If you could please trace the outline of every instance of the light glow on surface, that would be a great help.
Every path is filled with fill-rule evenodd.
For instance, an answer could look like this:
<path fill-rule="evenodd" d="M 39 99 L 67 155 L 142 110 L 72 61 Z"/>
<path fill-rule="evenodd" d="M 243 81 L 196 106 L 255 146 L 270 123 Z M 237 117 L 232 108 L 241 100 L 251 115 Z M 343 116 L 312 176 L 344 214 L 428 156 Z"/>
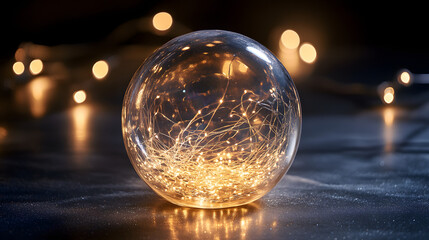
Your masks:
<path fill-rule="evenodd" d="M 52 79 L 51 79 L 47 77 L 38 77 L 34 79 L 28 84 L 28 89 L 30 93 L 31 97 L 30 104 L 30 110 L 33 116 L 36 117 L 40 117 L 45 114 L 47 110 L 47 106 L 49 98 L 49 92 L 53 89 L 54 85 Z"/>
<path fill-rule="evenodd" d="M 76 91 L 73 96 L 74 101 L 79 104 L 84 102 L 86 100 L 87 96 L 85 91 L 83 90 L 78 90 L 80 91 Z"/>
<path fill-rule="evenodd" d="M 391 163 L 391 158 L 390 154 L 394 151 L 395 147 L 394 143 L 395 137 L 395 119 L 397 112 L 395 109 L 390 106 L 386 106 L 388 107 L 384 108 L 382 113 L 385 125 L 384 123 L 383 135 L 384 143 L 384 154 L 382 164 L 385 165 L 390 165 Z"/>
<path fill-rule="evenodd" d="M 23 74 L 23 73 L 25 69 L 25 67 L 23 63 L 18 61 L 19 62 L 15 62 L 12 67 L 13 70 L 16 75 L 20 75 Z"/>
<path fill-rule="evenodd" d="M 308 43 L 303 43 L 299 49 L 299 55 L 301 59 L 302 60 L 307 63 L 312 63 L 316 60 L 317 54 L 315 47 L 312 44 Z"/>
<path fill-rule="evenodd" d="M 161 31 L 165 31 L 171 28 L 171 27 L 173 23 L 173 19 L 171 15 L 169 13 L 165 12 L 158 12 L 153 18 L 152 22 L 155 29 Z"/>
<path fill-rule="evenodd" d="M 30 72 L 34 75 L 37 75 L 41 73 L 43 69 L 43 64 L 42 60 L 38 59 L 33 59 L 35 60 L 32 60 L 29 66 L 29 68 Z"/>
<path fill-rule="evenodd" d="M 75 152 L 80 153 L 87 151 L 88 147 L 88 140 L 90 136 L 89 133 L 91 132 L 89 128 L 89 124 L 93 109 L 92 109 L 90 105 L 86 104 L 82 104 L 73 107 L 70 112 L 71 116 L 72 124 L 71 129 L 73 134 L 70 140 L 71 140 L 72 146 Z M 76 160 L 80 164 L 84 163 L 82 157 L 83 156 L 78 155 Z"/>
<path fill-rule="evenodd" d="M 93 75 L 96 79 L 101 80 L 106 77 L 109 71 L 109 66 L 107 62 L 103 60 L 99 60 L 101 61 L 97 61 L 93 66 L 92 71 Z"/>
<path fill-rule="evenodd" d="M 383 118 L 386 126 L 392 126 L 392 125 L 394 121 L 395 114 L 394 109 L 393 109 L 390 107 L 383 109 Z"/>
<path fill-rule="evenodd" d="M 300 42 L 300 38 L 298 34 L 293 30 L 287 29 L 289 30 L 284 31 L 281 36 L 280 38 L 280 42 L 281 46 L 282 46 L 289 49 L 295 49 L 299 46 Z"/>
<path fill-rule="evenodd" d="M 242 206 L 223 209 L 200 209 L 177 207 L 166 207 L 166 205 L 159 204 L 150 211 L 150 218 L 154 227 L 167 225 L 166 230 L 171 239 L 202 239 L 225 240 L 245 240 L 250 235 L 256 239 L 263 239 L 266 234 L 267 227 L 274 231 L 278 225 L 278 220 L 275 214 L 270 215 L 266 211 L 262 211 L 259 201 L 250 204 Z M 176 223 L 184 221 L 187 224 L 178 224 Z"/>

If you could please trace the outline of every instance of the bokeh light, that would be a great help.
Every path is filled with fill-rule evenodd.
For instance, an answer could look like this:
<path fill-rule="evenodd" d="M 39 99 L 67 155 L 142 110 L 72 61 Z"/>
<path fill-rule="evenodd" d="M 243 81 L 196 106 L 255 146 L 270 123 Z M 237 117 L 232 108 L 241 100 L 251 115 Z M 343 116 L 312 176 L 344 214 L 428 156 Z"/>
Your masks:
<path fill-rule="evenodd" d="M 23 74 L 23 73 L 25 69 L 25 67 L 23 63 L 18 61 L 19 62 L 15 62 L 12 67 L 13 70 L 16 75 L 20 75 Z"/>
<path fill-rule="evenodd" d="M 84 102 L 85 101 L 87 96 L 86 97 L 86 92 L 83 90 L 78 90 L 80 91 L 76 91 L 73 96 L 74 101 L 79 104 Z"/>
<path fill-rule="evenodd" d="M 299 46 L 300 42 L 300 38 L 298 34 L 293 30 L 287 29 L 289 30 L 284 31 L 281 36 L 280 41 L 281 46 L 285 47 L 289 49 L 295 49 Z"/>
<path fill-rule="evenodd" d="M 43 68 L 43 64 L 42 60 L 38 59 L 34 59 L 30 64 L 29 67 L 30 72 L 34 75 L 40 74 L 42 72 Z"/>
<path fill-rule="evenodd" d="M 8 133 L 7 129 L 1 126 L 0 127 L 0 141 L 4 139 L 4 137 L 5 139 Z"/>
<path fill-rule="evenodd" d="M 15 53 L 15 57 L 16 61 L 24 61 L 26 54 L 24 49 L 22 48 L 18 48 Z"/>
<path fill-rule="evenodd" d="M 409 85 L 411 82 L 411 76 L 410 72 L 409 72 L 405 70 L 401 72 L 398 78 L 399 83 L 403 84 L 404 85 Z"/>
<path fill-rule="evenodd" d="M 96 79 L 101 80 L 106 77 L 109 71 L 109 66 L 107 62 L 103 60 L 99 60 L 101 61 L 97 61 L 93 66 L 92 71 L 93 75 Z"/>
<path fill-rule="evenodd" d="M 173 19 L 171 15 L 169 13 L 165 12 L 159 12 L 153 17 L 153 21 L 152 21 L 154 28 L 160 31 L 165 31 L 171 28 L 171 27 L 173 23 Z"/>
<path fill-rule="evenodd" d="M 299 55 L 302 60 L 307 63 L 312 63 L 316 60 L 317 54 L 315 47 L 312 44 L 308 43 L 303 43 L 300 48 L 299 51 Z"/>
<path fill-rule="evenodd" d="M 394 100 L 394 96 L 395 92 L 393 88 L 392 87 L 389 87 L 385 88 L 384 92 L 383 101 L 387 104 L 389 104 L 393 102 Z"/>

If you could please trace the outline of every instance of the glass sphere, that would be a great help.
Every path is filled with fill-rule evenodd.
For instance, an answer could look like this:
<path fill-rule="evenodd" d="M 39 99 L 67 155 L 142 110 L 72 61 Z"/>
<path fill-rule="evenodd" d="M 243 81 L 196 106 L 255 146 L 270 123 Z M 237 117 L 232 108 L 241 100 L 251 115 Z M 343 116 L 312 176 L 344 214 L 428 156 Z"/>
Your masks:
<path fill-rule="evenodd" d="M 162 46 L 146 59 L 134 75 L 126 92 L 122 110 L 122 128 L 125 145 L 130 159 L 137 173 L 156 193 L 173 203 L 183 206 L 202 208 L 219 208 L 236 206 L 249 203 L 263 196 L 275 186 L 292 164 L 299 142 L 301 127 L 301 113 L 299 96 L 291 78 L 282 64 L 269 50 L 257 42 L 241 34 L 218 30 L 207 30 L 194 32 L 175 38 Z"/>

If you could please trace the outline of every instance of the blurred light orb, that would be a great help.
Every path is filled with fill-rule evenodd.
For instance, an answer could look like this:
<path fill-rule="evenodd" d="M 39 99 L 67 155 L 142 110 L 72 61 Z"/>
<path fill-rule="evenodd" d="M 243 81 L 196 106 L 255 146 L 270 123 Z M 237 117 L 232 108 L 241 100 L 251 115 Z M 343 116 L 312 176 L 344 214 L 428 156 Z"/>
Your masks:
<path fill-rule="evenodd" d="M 106 77 L 109 71 L 109 66 L 107 62 L 103 60 L 101 60 L 94 63 L 92 70 L 93 75 L 96 79 L 101 80 Z"/>
<path fill-rule="evenodd" d="M 406 86 L 410 85 L 411 81 L 411 73 L 409 71 L 405 70 L 403 70 L 399 75 L 398 79 L 400 83 Z"/>
<path fill-rule="evenodd" d="M 299 46 L 300 42 L 300 38 L 298 34 L 293 30 L 288 29 L 282 33 L 280 40 L 281 45 L 289 49 L 295 49 Z"/>
<path fill-rule="evenodd" d="M 172 17 L 169 13 L 165 12 L 160 12 L 155 15 L 154 16 L 152 22 L 155 29 L 160 31 L 164 31 L 169 30 L 173 23 L 173 19 Z"/>
<path fill-rule="evenodd" d="M 276 57 L 267 49 L 256 41 L 237 33 L 218 30 L 207 30 L 190 33 L 173 39 L 154 52 L 139 68 L 132 79 L 125 94 L 122 111 L 122 128 L 125 145 L 130 159 L 137 173 L 156 193 L 173 203 L 183 206 L 202 208 L 222 208 L 246 204 L 258 199 L 271 190 L 291 166 L 298 146 L 301 129 L 301 110 L 299 96 L 290 75 Z"/>
<path fill-rule="evenodd" d="M 312 63 L 316 60 L 317 54 L 315 47 L 312 44 L 308 43 L 303 43 L 299 49 L 299 55 L 302 60 L 307 63 Z"/>
<path fill-rule="evenodd" d="M 394 95 L 395 93 L 394 88 L 390 87 L 386 87 L 384 91 L 383 100 L 386 104 L 389 104 L 393 102 L 394 100 Z"/>
<path fill-rule="evenodd" d="M 43 68 L 43 64 L 42 60 L 38 59 L 35 59 L 31 61 L 29 67 L 29 71 L 30 69 L 31 74 L 36 75 L 40 74 L 42 72 Z"/>
<path fill-rule="evenodd" d="M 85 101 L 87 96 L 86 97 L 86 92 L 83 90 L 79 90 L 75 92 L 73 96 L 74 101 L 79 104 L 84 102 Z"/>
<path fill-rule="evenodd" d="M 15 53 L 15 57 L 16 61 L 24 61 L 26 54 L 24 49 L 22 48 L 18 48 Z"/>
<path fill-rule="evenodd" d="M 0 140 L 5 139 L 8 134 L 8 132 L 6 128 L 0 126 Z"/>
<path fill-rule="evenodd" d="M 23 63 L 19 61 L 17 62 L 15 62 L 12 67 L 13 72 L 17 75 L 20 75 L 24 73 L 25 67 Z"/>

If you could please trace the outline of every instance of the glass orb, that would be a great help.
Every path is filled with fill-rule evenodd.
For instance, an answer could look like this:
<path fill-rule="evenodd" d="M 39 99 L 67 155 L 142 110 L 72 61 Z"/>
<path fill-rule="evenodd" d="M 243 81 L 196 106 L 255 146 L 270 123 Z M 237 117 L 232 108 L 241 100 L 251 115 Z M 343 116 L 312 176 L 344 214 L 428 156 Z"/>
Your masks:
<path fill-rule="evenodd" d="M 262 197 L 275 186 L 292 164 L 299 142 L 301 127 L 301 112 L 299 96 L 292 80 L 285 68 L 269 50 L 257 42 L 238 33 L 216 30 L 207 30 L 190 33 L 176 38 L 165 44 L 148 57 L 133 76 L 125 95 L 122 111 L 122 127 L 124 140 L 128 155 L 138 175 L 158 194 L 173 203 L 183 206 L 202 208 L 222 208 L 247 204 Z"/>

